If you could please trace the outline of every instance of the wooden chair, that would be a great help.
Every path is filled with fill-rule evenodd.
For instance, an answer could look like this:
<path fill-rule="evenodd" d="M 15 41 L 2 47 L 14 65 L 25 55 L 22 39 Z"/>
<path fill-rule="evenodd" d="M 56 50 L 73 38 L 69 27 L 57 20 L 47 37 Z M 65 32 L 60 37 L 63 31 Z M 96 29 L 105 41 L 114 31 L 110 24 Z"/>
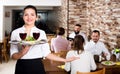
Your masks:
<path fill-rule="evenodd" d="M 102 69 L 94 72 L 78 72 L 78 70 L 76 74 L 105 74 L 105 68 Z"/>
<path fill-rule="evenodd" d="M 53 54 L 60 57 L 65 58 L 66 58 L 66 55 L 68 51 L 66 49 L 65 51 L 61 51 L 56 53 L 54 52 L 51 53 Z M 57 64 L 59 62 L 57 61 L 51 60 L 52 65 L 53 64 Z"/>
<path fill-rule="evenodd" d="M 65 58 L 68 51 L 66 49 L 65 51 L 61 51 L 57 53 L 53 53 L 54 55 Z"/>
<path fill-rule="evenodd" d="M 2 61 L 4 58 L 5 62 L 8 62 L 9 59 L 7 46 L 8 44 L 7 45 L 8 40 L 7 42 L 8 38 L 6 36 L 3 41 L 3 43 L 1 53 Z"/>
<path fill-rule="evenodd" d="M 1 53 L 2 50 L 3 42 L 0 42 L 0 63 L 2 63 L 2 53 L 1 55 L 2 51 Z"/>

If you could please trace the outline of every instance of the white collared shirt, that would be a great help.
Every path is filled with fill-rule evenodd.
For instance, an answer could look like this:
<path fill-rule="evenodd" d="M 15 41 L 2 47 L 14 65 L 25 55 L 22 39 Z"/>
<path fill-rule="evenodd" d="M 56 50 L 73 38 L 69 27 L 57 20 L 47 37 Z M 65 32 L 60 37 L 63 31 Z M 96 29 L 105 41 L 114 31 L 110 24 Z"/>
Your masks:
<path fill-rule="evenodd" d="M 96 43 L 94 41 L 90 40 L 91 41 L 87 43 L 84 47 L 85 50 L 89 51 L 94 55 L 101 55 L 102 52 L 106 53 L 107 55 L 106 59 L 109 60 L 110 60 L 110 54 L 108 50 L 105 46 L 104 43 L 99 41 Z"/>
<path fill-rule="evenodd" d="M 46 43 L 44 44 L 34 45 L 30 47 L 29 51 L 20 59 L 32 59 L 46 57 L 50 52 L 50 48 L 48 43 Z M 22 27 L 17 29 L 12 32 L 11 36 L 11 40 L 14 40 L 21 41 L 20 36 L 19 38 L 19 33 L 23 31 L 25 31 L 25 27 L 24 26 Z M 38 30 L 40 32 L 40 36 L 38 40 L 43 39 L 47 40 L 47 39 L 46 35 L 44 31 L 39 29 L 35 27 L 31 28 L 31 30 L 30 35 L 31 37 L 34 30 Z M 20 49 L 18 45 L 15 45 L 11 44 L 11 47 L 10 50 L 12 56 L 13 54 L 19 52 Z"/>
<path fill-rule="evenodd" d="M 84 33 L 80 32 L 79 33 L 78 35 L 84 36 L 83 37 L 85 41 L 86 44 L 88 41 L 88 39 Z M 76 35 L 75 32 L 72 32 L 69 36 L 69 38 L 73 38 L 73 40 Z"/>
<path fill-rule="evenodd" d="M 91 70 L 95 70 L 96 68 L 97 67 L 93 58 L 93 56 L 90 52 L 86 51 L 84 51 L 80 54 L 77 54 L 77 51 L 73 50 L 71 52 L 70 50 L 67 54 L 66 58 L 73 57 L 71 56 L 79 57 L 81 58 L 70 62 L 65 63 L 65 68 L 63 68 L 67 71 L 71 71 L 71 73 L 69 74 L 76 74 L 77 71 L 84 72 L 90 72 Z"/>

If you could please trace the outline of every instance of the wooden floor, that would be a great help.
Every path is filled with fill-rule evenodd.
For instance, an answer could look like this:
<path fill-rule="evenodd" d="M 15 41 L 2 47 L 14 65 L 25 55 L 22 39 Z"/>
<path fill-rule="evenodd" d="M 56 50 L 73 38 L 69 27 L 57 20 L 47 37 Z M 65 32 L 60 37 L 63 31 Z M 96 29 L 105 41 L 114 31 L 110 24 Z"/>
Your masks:
<path fill-rule="evenodd" d="M 4 62 L 1 63 L 3 64 L 0 64 L 0 74 L 14 74 L 15 65 L 16 61 L 14 60 L 9 60 L 8 63 Z"/>

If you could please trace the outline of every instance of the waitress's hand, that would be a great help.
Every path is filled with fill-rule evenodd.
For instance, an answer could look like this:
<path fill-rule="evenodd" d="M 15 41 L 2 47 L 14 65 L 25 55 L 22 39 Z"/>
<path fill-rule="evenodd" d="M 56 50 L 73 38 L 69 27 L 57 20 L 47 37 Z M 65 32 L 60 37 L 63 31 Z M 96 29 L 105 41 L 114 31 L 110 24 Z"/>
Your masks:
<path fill-rule="evenodd" d="M 22 57 L 29 51 L 30 47 L 31 46 L 25 45 L 24 46 L 22 45 L 21 49 L 18 53 L 14 53 L 12 56 L 12 58 L 16 60 L 21 58 Z"/>
<path fill-rule="evenodd" d="M 73 57 L 75 56 L 67 58 L 65 62 L 70 62 L 81 58 L 79 57 Z"/>
<path fill-rule="evenodd" d="M 26 54 L 29 50 L 30 49 L 30 45 L 22 45 L 22 51 L 21 49 L 22 54 Z"/>

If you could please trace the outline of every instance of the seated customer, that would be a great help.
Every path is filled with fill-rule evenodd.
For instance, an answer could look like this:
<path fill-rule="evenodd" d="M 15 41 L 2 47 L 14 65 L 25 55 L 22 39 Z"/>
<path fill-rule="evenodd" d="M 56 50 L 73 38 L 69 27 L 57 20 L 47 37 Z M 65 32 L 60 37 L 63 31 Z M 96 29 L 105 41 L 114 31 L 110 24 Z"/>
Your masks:
<path fill-rule="evenodd" d="M 93 55 L 100 55 L 98 56 L 103 55 L 104 55 L 108 61 L 109 59 L 110 61 L 110 54 L 108 50 L 105 46 L 103 42 L 99 41 L 100 36 L 100 32 L 98 30 L 94 30 L 91 35 L 91 38 L 90 42 L 89 42 L 86 44 L 84 49 L 91 52 Z"/>
<path fill-rule="evenodd" d="M 56 53 L 62 51 L 69 50 L 70 49 L 70 45 L 68 40 L 63 37 L 63 36 L 65 32 L 64 28 L 60 27 L 59 27 L 56 32 L 57 32 L 57 37 L 56 38 L 52 38 L 51 41 L 51 50 L 55 52 Z"/>
<path fill-rule="evenodd" d="M 71 71 L 71 74 L 75 74 L 78 72 L 76 71 L 83 72 L 90 72 L 91 70 L 95 70 L 96 69 L 96 65 L 94 59 L 93 60 L 93 55 L 89 52 L 88 51 L 84 51 L 84 47 L 83 46 L 85 41 L 84 40 L 83 36 L 79 35 L 78 35 L 76 36 L 75 37 L 73 43 L 73 50 L 69 51 L 67 54 L 66 58 L 68 58 L 72 56 L 76 56 L 81 58 L 80 59 L 73 61 L 65 63 L 65 70 L 67 71 Z"/>
<path fill-rule="evenodd" d="M 80 35 L 83 36 L 83 37 L 85 41 L 86 44 L 88 41 L 87 36 L 82 32 L 81 31 L 81 25 L 80 24 L 76 24 L 74 27 L 74 31 L 69 35 L 68 40 L 74 40 L 74 38 L 76 35 Z"/>

